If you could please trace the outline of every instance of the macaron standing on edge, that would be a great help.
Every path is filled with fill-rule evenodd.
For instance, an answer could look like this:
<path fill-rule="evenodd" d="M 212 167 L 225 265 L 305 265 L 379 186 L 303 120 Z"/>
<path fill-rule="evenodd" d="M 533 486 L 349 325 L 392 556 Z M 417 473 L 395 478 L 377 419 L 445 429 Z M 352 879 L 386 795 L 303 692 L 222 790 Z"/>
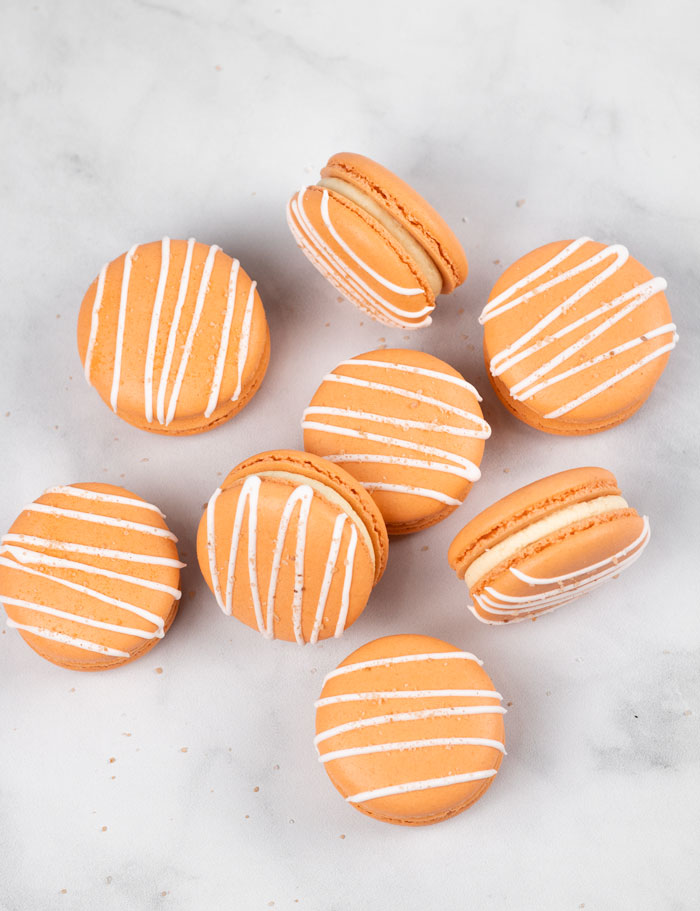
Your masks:
<path fill-rule="evenodd" d="M 53 663 L 69 669 L 89 671 L 108 669 L 132 661 L 149 651 L 166 633 L 176 615 L 180 598 L 179 577 L 183 563 L 179 562 L 175 536 L 168 528 L 159 509 L 121 487 L 100 483 L 83 483 L 50 488 L 22 511 L 0 543 L 0 600 L 6 608 L 8 627 L 15 628 L 35 652 Z"/>
<path fill-rule="evenodd" d="M 394 635 L 375 640 L 356 650 L 325 678 L 320 698 L 316 703 L 316 749 L 332 783 L 351 806 L 376 819 L 390 823 L 415 826 L 441 822 L 465 810 L 478 800 L 494 780 L 505 752 L 502 698 L 475 656 L 438 639 L 420 635 Z"/>
<path fill-rule="evenodd" d="M 620 244 L 606 245 L 585 238 L 548 244 L 524 256 L 506 270 L 495 285 L 479 320 L 484 326 L 484 356 L 492 385 L 504 405 L 519 419 L 536 428 L 553 434 L 578 435 L 598 432 L 622 423 L 643 405 L 663 371 L 677 337 L 665 294 L 666 280 L 654 276 Z"/>
<path fill-rule="evenodd" d="M 470 521 L 454 539 L 449 549 L 448 562 L 468 587 L 471 599 L 470 609 L 477 619 L 493 624 L 512 623 L 539 616 L 573 600 L 619 574 L 640 556 L 650 538 L 649 519 L 639 515 L 622 496 L 614 475 L 606 469 L 588 467 L 567 470 L 536 481 L 502 498 Z"/>
<path fill-rule="evenodd" d="M 248 403 L 263 381 L 269 358 L 269 333 L 264 310 L 256 286 L 237 261 L 226 255 L 218 246 L 168 238 L 136 246 L 104 267 L 83 298 L 78 323 L 78 347 L 86 378 L 113 411 L 132 425 L 157 433 L 178 435 L 202 432 L 229 420 Z"/>
<path fill-rule="evenodd" d="M 257 630 L 267 639 L 277 638 L 302 644 L 340 635 L 363 611 L 372 589 L 384 571 L 389 551 L 385 525 L 376 504 L 362 486 L 340 467 L 311 454 L 286 450 L 257 454 L 238 465 L 213 494 L 200 521 L 197 540 L 199 566 L 222 611 Z"/>
<path fill-rule="evenodd" d="M 387 169 L 367 157 L 353 153 L 340 153 L 331 157 L 321 172 L 322 178 L 317 185 L 302 188 L 287 204 L 287 221 L 297 244 L 312 263 L 340 292 L 371 317 L 390 326 L 412 329 L 429 326 L 437 295 L 450 293 L 467 278 L 467 259 L 457 238 L 437 212 L 411 187 Z"/>
<path fill-rule="evenodd" d="M 390 534 L 404 534 L 421 530 L 441 521 L 462 503 L 480 474 L 479 467 L 490 428 L 483 418 L 476 389 L 447 363 L 423 352 L 405 349 L 378 349 L 341 362 L 332 372 L 326 375 L 304 413 L 302 423 L 305 449 L 347 469 L 372 495 L 380 509 Z"/>

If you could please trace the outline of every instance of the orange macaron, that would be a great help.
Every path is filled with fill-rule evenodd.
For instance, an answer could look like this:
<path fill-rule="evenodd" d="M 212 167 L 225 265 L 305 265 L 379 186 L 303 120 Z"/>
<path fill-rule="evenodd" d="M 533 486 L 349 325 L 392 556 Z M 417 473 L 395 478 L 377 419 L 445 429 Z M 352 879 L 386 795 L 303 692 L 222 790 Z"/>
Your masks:
<path fill-rule="evenodd" d="M 622 423 L 643 405 L 663 371 L 677 337 L 665 293 L 666 280 L 654 276 L 620 244 L 607 246 L 585 237 L 548 244 L 524 256 L 506 270 L 495 285 L 479 320 L 484 326 L 484 354 L 491 381 L 501 401 L 516 417 L 536 428 L 551 433 L 573 435 L 595 433 Z"/>
<path fill-rule="evenodd" d="M 323 275 L 353 303 L 376 320 L 391 326 L 413 329 L 429 325 L 437 295 L 450 293 L 467 278 L 468 266 L 466 256 L 458 240 L 442 218 L 415 190 L 383 166 L 361 154 L 341 153 L 332 156 L 321 172 L 322 178 L 317 185 L 303 188 L 291 198 L 287 208 L 287 218 L 290 229 L 301 250 Z"/>
<path fill-rule="evenodd" d="M 640 516 L 623 497 L 613 474 L 601 468 L 586 467 L 564 471 L 531 483 L 498 501 L 471 520 L 452 542 L 448 555 L 449 564 L 467 585 L 472 602 L 469 606 L 477 619 L 493 624 L 511 623 L 536 617 L 571 601 L 619 574 L 639 557 L 650 538 L 649 518 Z"/>
<path fill-rule="evenodd" d="M 388 554 L 387 532 L 379 510 L 361 484 L 340 467 L 308 453 L 287 450 L 261 453 L 240 463 L 213 494 L 202 517 L 197 538 L 199 566 L 223 613 L 234 616 L 269 639 L 277 638 L 302 644 L 340 635 L 362 613 L 372 589 L 384 571 Z"/>
<path fill-rule="evenodd" d="M 394 635 L 374 640 L 355 651 L 325 678 L 320 698 L 316 703 L 316 749 L 333 784 L 349 804 L 368 816 L 390 823 L 416 826 L 440 822 L 465 810 L 478 800 L 494 780 L 505 752 L 502 698 L 475 656 L 436 638 L 419 635 Z"/>
<path fill-rule="evenodd" d="M 88 671 L 108 669 L 136 659 L 151 649 L 165 635 L 177 612 L 180 595 L 178 587 L 181 566 L 174 537 L 159 509 L 132 493 L 117 486 L 100 483 L 83 483 L 50 488 L 22 511 L 0 543 L 0 600 L 6 608 L 8 626 L 17 629 L 24 640 L 42 657 L 65 668 Z"/>
<path fill-rule="evenodd" d="M 324 377 L 303 416 L 304 449 L 342 466 L 357 478 L 372 495 L 380 509 L 390 534 L 403 534 L 421 530 L 441 521 L 464 501 L 473 483 L 480 478 L 479 467 L 490 428 L 481 414 L 479 392 L 448 364 L 424 352 L 405 349 L 378 349 L 344 361 Z"/>
<path fill-rule="evenodd" d="M 95 387 L 102 399 L 117 415 L 138 428 L 164 434 L 191 434 L 208 430 L 232 417 L 248 403 L 262 382 L 269 359 L 269 333 L 264 310 L 256 286 L 237 261 L 224 253 L 218 246 L 168 238 L 136 246 L 103 267 L 83 298 L 78 323 L 78 348 L 88 382 Z"/>

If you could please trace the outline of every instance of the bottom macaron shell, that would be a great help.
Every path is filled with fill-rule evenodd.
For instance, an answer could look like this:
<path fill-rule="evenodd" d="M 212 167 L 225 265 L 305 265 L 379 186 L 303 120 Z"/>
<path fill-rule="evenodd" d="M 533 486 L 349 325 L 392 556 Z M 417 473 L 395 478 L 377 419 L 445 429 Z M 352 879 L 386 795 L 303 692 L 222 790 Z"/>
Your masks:
<path fill-rule="evenodd" d="M 317 707 L 316 726 L 318 755 L 335 787 L 353 807 L 374 818 L 395 824 L 425 825 L 449 818 L 472 804 L 490 785 L 505 754 L 501 699 L 475 657 L 433 637 L 406 635 L 385 637 L 357 650 L 327 677 Z"/>
<path fill-rule="evenodd" d="M 471 590 L 472 609 L 478 618 L 493 623 L 517 622 L 557 608 L 615 577 L 638 558 L 649 539 L 649 523 L 632 509 L 616 511 L 571 525 L 559 533 L 538 541 L 524 549 L 509 561 L 498 565 Z"/>
<path fill-rule="evenodd" d="M 249 475 L 232 483 L 211 500 L 199 527 L 197 551 L 201 569 L 221 608 L 268 638 L 277 638 L 302 644 L 337 635 L 354 622 L 365 607 L 374 583 L 374 558 L 362 535 L 358 534 L 355 525 L 337 505 L 310 487 L 270 476 Z"/>

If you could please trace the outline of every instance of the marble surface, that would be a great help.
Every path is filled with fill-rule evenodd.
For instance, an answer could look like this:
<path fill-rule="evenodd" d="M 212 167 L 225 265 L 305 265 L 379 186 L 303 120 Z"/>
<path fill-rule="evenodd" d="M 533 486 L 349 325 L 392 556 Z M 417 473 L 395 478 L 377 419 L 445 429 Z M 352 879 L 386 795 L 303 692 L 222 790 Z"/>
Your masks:
<path fill-rule="evenodd" d="M 89 480 L 121 483 L 165 509 L 188 562 L 181 613 L 164 642 L 142 660 L 117 671 L 83 676 L 44 663 L 9 629 L 0 636 L 0 908 L 4 911 L 56 909 L 210 909 L 338 911 L 391 908 L 683 911 L 699 907 L 700 867 L 698 504 L 698 250 L 700 241 L 698 7 L 694 1 L 661 5 L 643 0 L 431 3 L 135 0 L 122 3 L 5 0 L 0 7 L 0 186 L 4 251 L 0 287 L 0 527 L 49 485 Z M 220 613 L 195 566 L 194 537 L 201 508 L 223 474 L 252 451 L 300 445 L 299 416 L 323 373 L 341 359 L 384 343 L 424 348 L 453 363 L 482 391 L 492 431 L 480 480 L 465 505 L 439 527 L 393 543 L 389 567 L 365 614 L 341 640 L 304 648 L 266 641 Z M 682 339 L 651 399 L 639 415 L 615 430 L 584 439 L 550 438 L 516 422 L 497 402 L 484 375 L 476 317 L 501 267 L 542 242 L 584 234 L 625 244 L 669 284 L 668 296 Z M 106 258 L 162 234 L 219 243 L 258 280 L 271 325 L 273 355 L 264 386 L 247 410 L 218 430 L 186 440 L 148 435 L 117 420 L 83 381 L 74 340 L 80 297 Z M 338 797 L 314 755 L 312 706 L 325 673 L 359 644 L 382 634 L 406 631 L 432 633 L 478 653 L 511 708 L 506 720 L 509 753 L 492 789 L 474 808 L 446 824 L 416 830 L 384 826 L 355 813 Z M 445 563 L 446 547 L 461 525 L 490 501 L 539 476 L 582 463 L 610 467 L 633 504 L 651 517 L 653 537 L 645 556 L 621 580 L 538 622 L 501 629 L 480 625 L 467 613 L 465 592 Z M 284 223 L 285 198 L 340 148 L 370 153 L 416 185 L 454 226 L 469 254 L 472 273 L 463 288 L 441 302 L 432 328 L 410 335 L 374 323 L 343 302 L 297 251 Z"/>

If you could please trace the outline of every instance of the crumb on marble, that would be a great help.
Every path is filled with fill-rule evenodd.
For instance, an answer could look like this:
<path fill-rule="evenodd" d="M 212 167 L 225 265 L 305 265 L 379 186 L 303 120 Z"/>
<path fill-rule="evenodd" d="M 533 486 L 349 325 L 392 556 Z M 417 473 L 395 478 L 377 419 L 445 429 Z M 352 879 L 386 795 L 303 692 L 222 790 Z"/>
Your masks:
<path fill-rule="evenodd" d="M 507 707 L 510 707 L 514 704 L 512 703 L 514 702 L 510 701 L 506 703 Z"/>
<path fill-rule="evenodd" d="M 163 673 L 163 668 L 161 667 L 156 667 L 155 669 L 155 673 L 160 675 L 161 674 Z"/>
<path fill-rule="evenodd" d="M 494 259 L 496 260 L 492 260 L 492 264 L 497 265 L 498 265 L 501 263 L 500 259 Z"/>
<path fill-rule="evenodd" d="M 340 836 L 339 834 L 339 838 L 343 840 L 347 837 L 346 836 L 345 834 L 341 834 Z"/>
<path fill-rule="evenodd" d="M 109 885 L 110 884 L 112 883 L 113 879 L 113 877 L 111 876 L 107 876 L 105 879 L 105 883 Z"/>
<path fill-rule="evenodd" d="M 110 757 L 109 759 L 109 763 L 111 764 L 116 762 L 116 757 Z"/>
<path fill-rule="evenodd" d="M 180 748 L 180 750 L 181 753 L 186 753 L 188 752 L 188 748 L 187 747 L 184 747 Z"/>
<path fill-rule="evenodd" d="M 260 788 L 259 786 L 255 786 L 252 791 L 256 793 L 259 792 Z"/>
<path fill-rule="evenodd" d="M 429 546 L 428 545 L 424 545 L 421 549 L 422 552 L 425 552 L 429 550 Z"/>
<path fill-rule="evenodd" d="M 133 735 L 129 732 L 122 732 L 122 736 L 129 737 L 130 737 Z"/>
<path fill-rule="evenodd" d="M 149 458 L 145 457 L 140 460 L 142 463 L 149 462 Z"/>
<path fill-rule="evenodd" d="M 102 832 L 106 832 L 108 829 L 108 827 L 106 826 L 102 826 L 101 829 Z"/>
<path fill-rule="evenodd" d="M 523 197 L 522 199 L 518 199 L 515 204 L 516 208 L 520 208 L 525 205 L 526 201 Z"/>

